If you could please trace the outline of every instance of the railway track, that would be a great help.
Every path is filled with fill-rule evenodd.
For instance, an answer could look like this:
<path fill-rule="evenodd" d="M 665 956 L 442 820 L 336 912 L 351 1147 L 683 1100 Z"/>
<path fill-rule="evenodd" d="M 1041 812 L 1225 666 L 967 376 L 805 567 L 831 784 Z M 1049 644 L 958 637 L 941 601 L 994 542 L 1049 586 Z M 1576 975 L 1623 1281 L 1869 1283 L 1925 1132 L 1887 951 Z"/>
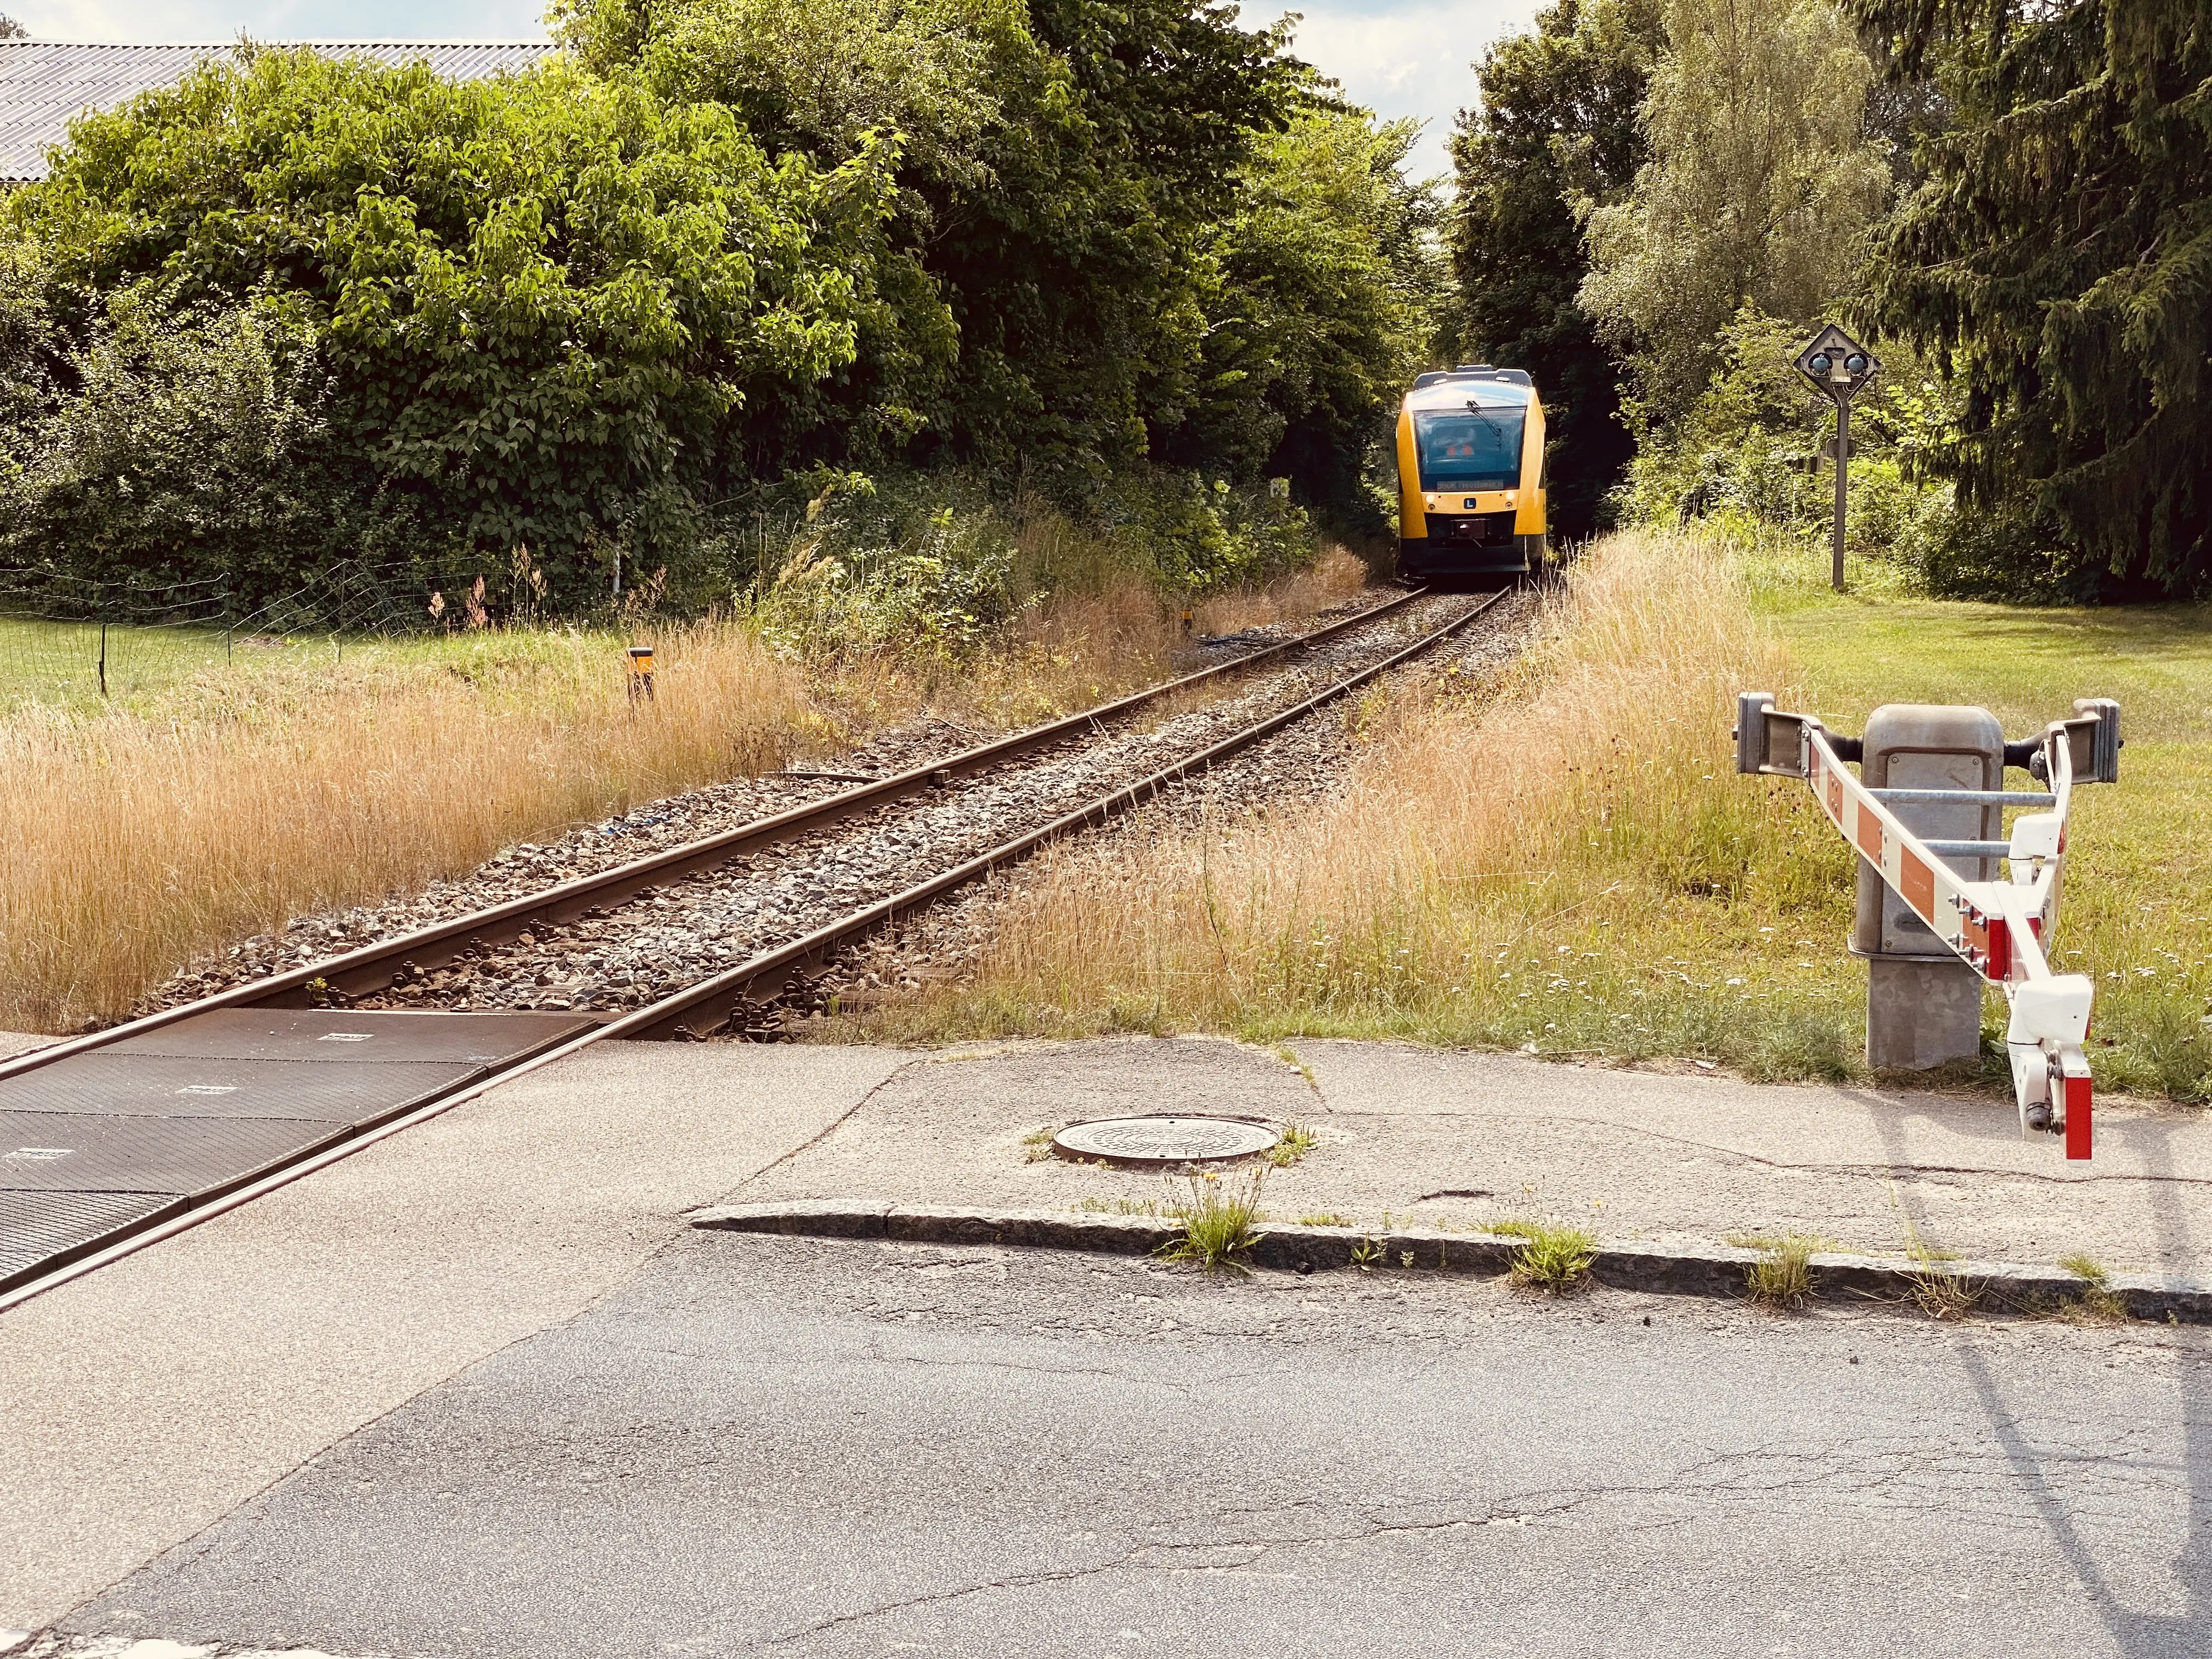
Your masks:
<path fill-rule="evenodd" d="M 1105 822 L 1444 644 L 1504 598 L 1474 602 L 1416 591 L 1294 638 L 1104 705 L 678 847 L 0 1061 L 0 1310 L 236 1205 L 595 1042 L 741 1033 L 842 948 L 1054 840 Z"/>

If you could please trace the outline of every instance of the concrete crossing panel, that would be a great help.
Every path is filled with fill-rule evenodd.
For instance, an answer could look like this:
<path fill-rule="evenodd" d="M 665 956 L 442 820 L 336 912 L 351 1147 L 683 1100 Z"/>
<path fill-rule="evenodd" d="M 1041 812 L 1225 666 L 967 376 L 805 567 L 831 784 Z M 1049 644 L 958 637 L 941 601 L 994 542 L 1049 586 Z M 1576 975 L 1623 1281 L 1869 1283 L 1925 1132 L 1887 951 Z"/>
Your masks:
<path fill-rule="evenodd" d="M 468 1062 L 337 1062 L 317 1065 L 300 1060 L 174 1058 L 100 1051 L 71 1057 L 0 1083 L 0 1110 L 144 1118 L 309 1119 L 351 1126 L 376 1121 L 482 1074 L 486 1067 Z"/>

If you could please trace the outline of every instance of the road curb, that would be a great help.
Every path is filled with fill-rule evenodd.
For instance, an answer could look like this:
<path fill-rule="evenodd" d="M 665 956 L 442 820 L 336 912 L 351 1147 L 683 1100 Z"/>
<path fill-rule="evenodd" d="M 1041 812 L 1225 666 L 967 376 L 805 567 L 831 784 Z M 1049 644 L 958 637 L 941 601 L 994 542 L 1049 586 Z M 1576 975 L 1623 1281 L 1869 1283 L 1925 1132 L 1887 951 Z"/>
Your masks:
<path fill-rule="evenodd" d="M 1149 1255 L 1181 1235 L 1179 1223 L 1155 1217 L 896 1204 L 887 1201 L 831 1200 L 716 1206 L 690 1212 L 690 1225 L 703 1230 L 812 1237 L 970 1245 L 1017 1246 L 1132 1255 Z M 1300 1273 L 1353 1267 L 1498 1276 L 1509 1270 L 1522 1241 L 1507 1235 L 1410 1228 L 1381 1230 L 1263 1223 L 1245 1257 L 1255 1267 Z M 1823 1298 L 1905 1299 L 1942 1281 L 1996 1308 L 2039 1311 L 2087 1297 L 2094 1286 L 2063 1267 L 1969 1261 L 1917 1264 L 1890 1258 L 1823 1252 L 1808 1256 L 1813 1295 Z M 1609 1286 L 1648 1291 L 1743 1299 L 1749 1268 L 1766 1257 L 1757 1249 L 1725 1245 L 1663 1245 L 1618 1241 L 1595 1245 L 1590 1277 Z M 2157 1322 L 2212 1322 L 2212 1288 L 2148 1275 L 2113 1273 L 2104 1286 L 2128 1317 Z"/>

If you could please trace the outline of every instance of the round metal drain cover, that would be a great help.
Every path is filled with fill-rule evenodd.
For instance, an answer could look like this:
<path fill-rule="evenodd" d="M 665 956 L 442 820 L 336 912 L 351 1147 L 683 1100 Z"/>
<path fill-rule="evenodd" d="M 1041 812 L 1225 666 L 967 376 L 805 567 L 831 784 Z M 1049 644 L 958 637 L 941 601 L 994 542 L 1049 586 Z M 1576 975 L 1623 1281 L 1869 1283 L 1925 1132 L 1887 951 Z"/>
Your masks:
<path fill-rule="evenodd" d="M 1054 1150 L 1061 1158 L 1141 1166 L 1158 1166 L 1233 1160 L 1267 1152 L 1278 1143 L 1278 1133 L 1263 1124 L 1218 1117 L 1162 1115 L 1104 1119 L 1072 1125 L 1054 1137 Z"/>

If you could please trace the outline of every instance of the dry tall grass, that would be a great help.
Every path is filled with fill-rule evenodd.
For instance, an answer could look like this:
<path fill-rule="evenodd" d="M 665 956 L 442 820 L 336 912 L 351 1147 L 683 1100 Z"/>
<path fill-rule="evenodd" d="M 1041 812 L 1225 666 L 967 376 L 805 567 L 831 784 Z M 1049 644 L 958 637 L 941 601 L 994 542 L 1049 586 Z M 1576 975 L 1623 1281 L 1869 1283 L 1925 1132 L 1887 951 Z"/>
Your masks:
<path fill-rule="evenodd" d="M 648 630 L 659 661 L 656 701 L 634 708 L 626 694 L 622 639 L 605 635 L 517 629 L 425 644 L 292 649 L 201 673 L 128 708 L 92 716 L 32 705 L 0 717 L 0 1028 L 58 1032 L 122 1016 L 155 984 L 191 961 L 304 913 L 378 900 L 470 869 L 494 851 L 686 788 L 773 767 L 927 708 L 988 725 L 1022 725 L 1164 678 L 1181 640 L 1180 623 L 1140 582 L 1121 580 L 1048 599 L 995 647 L 957 665 L 872 652 L 800 663 L 779 659 L 744 626 L 711 623 Z M 1306 615 L 1357 593 L 1364 568 L 1338 549 L 1310 571 L 1259 592 L 1208 602 L 1197 626 L 1212 632 Z"/>
<path fill-rule="evenodd" d="M 604 635 L 489 635 L 430 665 L 404 653 L 363 651 L 350 665 L 205 678 L 184 689 L 161 720 L 122 713 L 88 720 L 30 708 L 0 721 L 0 1027 L 54 1032 L 123 1014 L 150 986 L 196 956 L 310 910 L 368 901 L 466 871 L 497 848 L 704 781 L 773 766 L 823 732 L 799 669 L 776 661 L 741 629 L 704 624 L 659 632 L 657 701 L 634 708 L 626 695 L 622 641 Z"/>
<path fill-rule="evenodd" d="M 1180 611 L 1162 602 L 1145 579 L 1122 571 L 1056 591 L 1022 613 L 998 647 L 957 662 L 876 666 L 917 702 L 982 725 L 1007 727 L 1026 725 L 1134 690 L 1189 669 Z M 1318 613 L 1356 599 L 1370 580 L 1366 564 L 1340 545 L 1330 545 L 1308 568 L 1265 586 L 1215 595 L 1193 606 L 1192 633 L 1218 635 L 1276 623 L 1296 627 Z"/>
<path fill-rule="evenodd" d="M 1689 976 L 1673 963 L 1711 961 L 1712 934 L 1741 927 L 1753 954 L 1794 948 L 1753 931 L 1738 913 L 1802 902 L 1835 908 L 1842 858 L 1788 792 L 1717 776 L 1729 769 L 1733 694 L 1746 685 L 1787 690 L 1789 669 L 1778 647 L 1754 621 L 1724 550 L 1690 538 L 1632 533 L 1611 538 L 1572 570 L 1564 592 L 1549 601 L 1541 643 L 1502 695 L 1471 696 L 1442 686 L 1388 711 L 1343 793 L 1318 807 L 1131 838 L 1109 856 L 1076 847 L 1060 851 L 1014 900 L 972 988 L 887 1019 L 921 1032 L 1196 1026 L 1266 1033 L 1380 1030 L 1571 1048 L 1602 1026 L 1614 1047 L 1681 1047 L 1682 1033 L 1650 1017 L 1682 999 L 1638 1000 Z M 1745 983 L 1717 973 L 1698 986 L 1702 1022 L 1722 1020 Z"/>

